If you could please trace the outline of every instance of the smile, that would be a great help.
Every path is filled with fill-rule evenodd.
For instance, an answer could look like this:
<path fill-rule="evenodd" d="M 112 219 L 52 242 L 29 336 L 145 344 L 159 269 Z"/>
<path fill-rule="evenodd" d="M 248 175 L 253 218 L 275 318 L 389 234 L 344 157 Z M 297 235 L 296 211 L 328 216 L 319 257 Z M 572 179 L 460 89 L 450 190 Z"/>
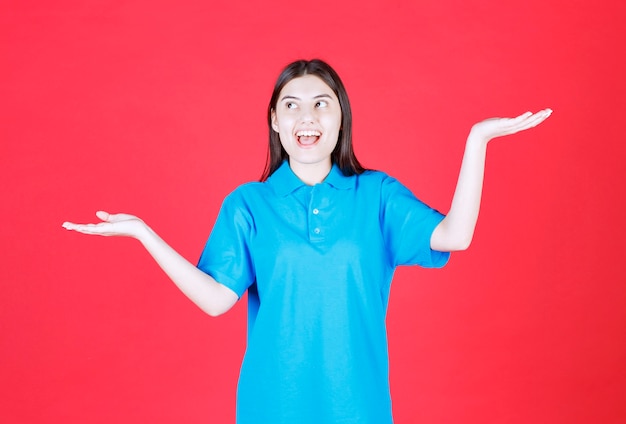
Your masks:
<path fill-rule="evenodd" d="M 295 133 L 297 138 L 298 144 L 302 146 L 311 146 L 317 143 L 321 135 L 321 132 L 314 130 L 300 130 Z"/>

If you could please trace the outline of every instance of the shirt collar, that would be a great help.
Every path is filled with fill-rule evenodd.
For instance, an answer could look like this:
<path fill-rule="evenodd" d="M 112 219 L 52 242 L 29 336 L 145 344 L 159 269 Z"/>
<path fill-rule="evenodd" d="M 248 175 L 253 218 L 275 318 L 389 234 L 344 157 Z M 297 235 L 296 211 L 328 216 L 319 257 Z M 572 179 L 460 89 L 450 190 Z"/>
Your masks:
<path fill-rule="evenodd" d="M 293 172 L 290 167 L 287 160 L 268 178 L 267 182 L 275 191 L 280 196 L 285 196 L 291 193 L 297 189 L 305 185 Z M 321 184 L 328 184 L 336 189 L 345 190 L 355 187 L 356 176 L 346 177 L 335 163 L 333 165 L 330 172 Z"/>

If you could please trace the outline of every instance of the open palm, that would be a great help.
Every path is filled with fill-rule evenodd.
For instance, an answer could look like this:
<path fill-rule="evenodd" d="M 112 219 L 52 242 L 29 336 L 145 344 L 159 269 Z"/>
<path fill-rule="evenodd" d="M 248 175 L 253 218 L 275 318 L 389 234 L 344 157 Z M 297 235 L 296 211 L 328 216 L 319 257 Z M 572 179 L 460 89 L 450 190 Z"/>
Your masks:
<path fill-rule="evenodd" d="M 64 228 L 85 234 L 107 236 L 123 236 L 137 238 L 145 225 L 143 221 L 134 215 L 119 213 L 121 214 L 110 214 L 107 212 L 99 211 L 95 214 L 103 222 L 92 224 L 78 224 L 69 222 L 62 223 Z"/>
<path fill-rule="evenodd" d="M 535 113 L 527 112 L 514 118 L 492 118 L 479 122 L 472 127 L 471 134 L 488 141 L 494 138 L 509 135 L 535 127 L 549 117 L 552 112 L 552 109 L 545 109 Z"/>

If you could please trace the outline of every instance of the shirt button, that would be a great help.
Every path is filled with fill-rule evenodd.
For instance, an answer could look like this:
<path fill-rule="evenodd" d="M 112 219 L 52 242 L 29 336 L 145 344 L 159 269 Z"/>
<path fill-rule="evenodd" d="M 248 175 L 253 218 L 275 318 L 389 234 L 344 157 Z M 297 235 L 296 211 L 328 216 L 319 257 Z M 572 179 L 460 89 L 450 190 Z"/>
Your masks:
<path fill-rule="evenodd" d="M 319 214 L 319 210 L 316 208 L 315 209 L 314 208 L 312 212 L 314 212 L 312 213 L 316 215 Z"/>
<path fill-rule="evenodd" d="M 315 228 L 314 231 L 315 234 L 319 234 L 320 233 L 320 229 L 319 228 Z"/>

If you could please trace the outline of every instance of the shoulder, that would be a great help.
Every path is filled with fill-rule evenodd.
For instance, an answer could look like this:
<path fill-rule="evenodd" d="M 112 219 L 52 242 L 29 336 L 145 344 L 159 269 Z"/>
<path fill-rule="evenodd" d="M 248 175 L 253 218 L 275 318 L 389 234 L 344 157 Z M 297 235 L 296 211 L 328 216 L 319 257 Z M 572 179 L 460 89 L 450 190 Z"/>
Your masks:
<path fill-rule="evenodd" d="M 224 199 L 221 206 L 218 220 L 217 222 L 229 228 L 234 225 L 239 228 L 254 228 L 255 216 L 267 196 L 267 188 L 264 183 L 256 182 L 251 182 L 242 184 L 229 193 Z"/>
<path fill-rule="evenodd" d="M 404 185 L 395 178 L 382 171 L 372 170 L 367 170 L 357 176 L 357 180 L 359 188 L 376 188 L 382 191 L 385 191 L 389 189 L 400 188 L 404 188 Z"/>
<path fill-rule="evenodd" d="M 227 195 L 225 199 L 230 202 L 245 202 L 246 199 L 267 195 L 268 189 L 267 184 L 260 182 L 249 182 L 240 185 Z"/>
<path fill-rule="evenodd" d="M 264 183 L 256 182 L 249 182 L 241 185 L 236 188 L 227 195 L 222 202 L 221 211 L 230 215 L 235 214 L 251 215 L 254 208 L 266 198 L 268 197 L 269 190 Z"/>

